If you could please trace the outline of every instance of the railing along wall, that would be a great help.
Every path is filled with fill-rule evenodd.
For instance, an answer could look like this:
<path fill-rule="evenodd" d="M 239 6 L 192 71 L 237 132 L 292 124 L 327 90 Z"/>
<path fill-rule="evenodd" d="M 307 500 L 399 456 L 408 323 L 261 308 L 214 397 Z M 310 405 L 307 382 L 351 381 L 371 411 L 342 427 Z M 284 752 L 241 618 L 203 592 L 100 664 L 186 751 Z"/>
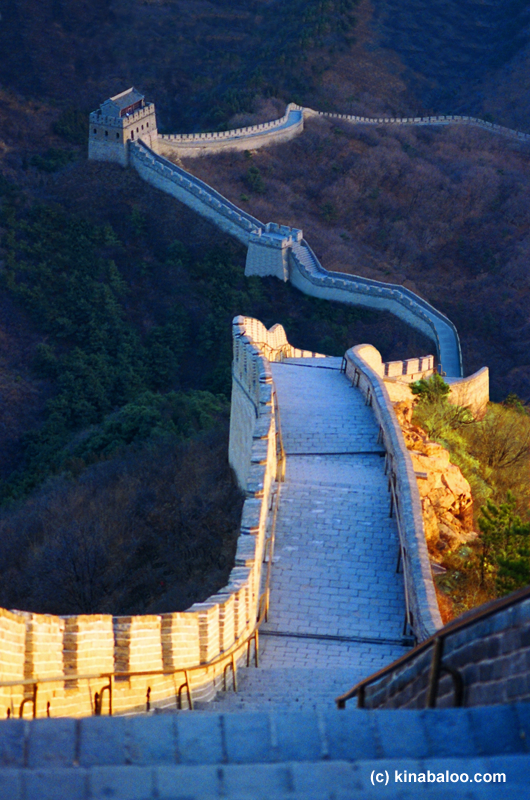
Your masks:
<path fill-rule="evenodd" d="M 530 686 L 528 682 L 528 665 L 530 657 L 530 587 L 526 587 L 507 596 L 491 602 L 460 616 L 396 661 L 358 683 L 336 700 L 338 708 L 344 708 L 348 700 L 356 697 L 358 708 L 409 708 L 490 705 L 529 700 Z"/>
<path fill-rule="evenodd" d="M 251 409 L 252 424 L 244 455 L 247 464 L 243 486 L 245 498 L 234 566 L 227 585 L 204 601 L 183 612 L 120 617 L 96 614 L 63 617 L 0 609 L 0 714 L 7 716 L 78 716 L 106 713 L 125 713 L 149 710 L 153 707 L 185 708 L 193 705 L 194 700 L 209 700 L 229 680 L 236 689 L 236 671 L 239 660 L 250 660 L 252 644 L 256 663 L 258 659 L 258 628 L 267 614 L 270 576 L 278 493 L 275 488 L 282 475 L 283 449 L 270 369 L 260 350 L 245 333 L 244 325 L 234 325 L 235 374 L 243 388 L 245 402 Z M 266 576 L 261 575 L 264 558 L 267 562 Z M 271 338 L 280 342 L 281 336 L 278 330 Z"/>
<path fill-rule="evenodd" d="M 347 351 L 345 358 L 345 371 L 352 384 L 363 392 L 367 404 L 372 407 L 380 427 L 380 439 L 386 450 L 385 465 L 390 495 L 390 514 L 396 517 L 399 537 L 399 549 L 397 555 L 397 569 L 403 570 L 406 608 L 406 623 L 404 633 L 412 633 L 419 642 L 434 634 L 442 625 L 436 597 L 426 543 L 420 498 L 416 479 L 399 424 L 395 416 L 384 382 L 384 367 L 379 352 L 370 345 L 359 345 Z"/>

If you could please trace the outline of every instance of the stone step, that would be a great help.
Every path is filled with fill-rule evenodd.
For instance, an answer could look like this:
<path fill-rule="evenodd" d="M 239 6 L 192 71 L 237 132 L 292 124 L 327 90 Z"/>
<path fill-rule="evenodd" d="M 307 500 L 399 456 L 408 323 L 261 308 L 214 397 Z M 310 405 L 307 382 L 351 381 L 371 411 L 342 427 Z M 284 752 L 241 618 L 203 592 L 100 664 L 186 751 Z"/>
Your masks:
<path fill-rule="evenodd" d="M 360 761 L 354 764 L 344 761 L 272 764 L 173 766 L 115 766 L 0 770 L 0 796 L 8 800 L 154 800 L 211 800 L 215 798 L 230 798 L 240 800 L 368 800 L 381 797 L 401 800 L 426 797 L 432 800 L 499 800 L 519 800 L 527 796 L 530 755 L 484 758 L 446 759 Z M 426 778 L 422 783 L 404 781 L 411 774 Z M 493 784 L 493 775 L 505 776 L 507 782 Z M 453 781 L 462 774 L 470 777 L 467 782 Z M 478 782 L 478 776 L 492 779 L 490 783 Z M 376 783 L 376 775 L 379 780 L 388 781 L 387 785 Z"/>
<path fill-rule="evenodd" d="M 200 709 L 208 711 L 256 708 L 263 706 L 262 710 L 269 710 L 271 706 L 283 706 L 295 709 L 323 706 L 334 708 L 334 699 L 356 683 L 358 677 L 352 669 L 336 668 L 325 670 L 288 668 L 282 669 L 270 668 L 256 669 L 252 667 L 238 670 L 238 691 L 220 692 L 212 702 L 196 705 Z"/>
<path fill-rule="evenodd" d="M 511 705 L 453 709 L 374 711 L 351 709 L 293 713 L 280 711 L 252 713 L 205 714 L 186 711 L 163 714 L 104 717 L 0 721 L 0 767 L 34 769 L 131 765 L 146 766 L 242 763 L 248 764 L 305 761 L 352 761 L 380 759 L 403 759 L 466 758 L 529 754 L 530 750 L 530 702 Z"/>

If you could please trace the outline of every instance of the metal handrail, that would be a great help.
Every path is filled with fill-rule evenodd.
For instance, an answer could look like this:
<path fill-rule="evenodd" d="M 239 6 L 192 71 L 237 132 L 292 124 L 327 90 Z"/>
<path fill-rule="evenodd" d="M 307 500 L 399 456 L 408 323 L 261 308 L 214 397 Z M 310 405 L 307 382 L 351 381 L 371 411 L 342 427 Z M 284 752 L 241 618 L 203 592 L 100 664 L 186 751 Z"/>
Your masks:
<path fill-rule="evenodd" d="M 399 546 L 398 559 L 395 572 L 399 572 L 401 566 L 403 576 L 405 603 L 405 620 L 404 624 L 403 635 L 412 636 L 415 644 L 417 639 L 413 632 L 414 626 L 414 620 L 412 612 L 410 608 L 408 566 L 406 555 L 406 547 L 401 518 L 401 513 L 396 483 L 396 474 L 394 471 L 392 463 L 392 454 L 387 450 L 387 464 L 390 464 L 389 485 L 389 489 L 391 493 L 390 511 L 388 516 L 393 517 L 395 512 L 395 516 L 398 532 Z M 384 432 L 381 427 L 381 441 L 386 450 Z"/>
<path fill-rule="evenodd" d="M 274 496 L 270 534 L 265 540 L 263 557 L 267 564 L 264 590 L 259 594 L 256 622 L 251 632 L 237 638 L 229 649 L 211 661 L 196 665 L 171 669 L 142 670 L 85 674 L 70 673 L 58 676 L 7 681 L 0 681 L 0 687 L 29 686 L 33 687 L 33 697 L 23 698 L 19 708 L 19 717 L 22 717 L 25 704 L 31 702 L 33 706 L 33 718 L 37 718 L 37 694 L 39 685 L 49 683 L 65 683 L 83 680 L 92 681 L 108 679 L 108 683 L 95 693 L 94 715 L 101 715 L 102 705 L 102 695 L 107 690 L 109 694 L 109 716 L 113 715 L 113 697 L 115 680 L 137 677 L 184 674 L 184 682 L 180 684 L 176 693 L 178 709 L 182 709 L 182 691 L 186 691 L 189 709 L 193 709 L 193 699 L 189 677 L 189 673 L 210 668 L 226 662 L 223 671 L 224 687 L 226 691 L 226 669 L 231 668 L 233 679 L 232 684 L 234 692 L 237 692 L 237 668 L 236 653 L 247 645 L 247 667 L 250 666 L 251 645 L 254 641 L 254 663 L 258 668 L 259 660 L 259 627 L 268 620 L 271 572 L 275 540 L 276 523 L 279 505 L 279 485 L 283 479 L 285 458 L 277 398 L 273 391 L 276 425 L 276 448 L 278 463 L 282 465 L 277 470 L 276 482 L 277 486 Z M 151 687 L 148 687 L 146 705 L 149 711 Z M 47 706 L 47 716 L 50 716 L 50 702 Z M 6 716 L 11 717 L 9 708 Z"/>
<path fill-rule="evenodd" d="M 388 488 L 391 494 L 389 516 L 392 517 L 395 509 L 395 514 L 398 531 L 399 547 L 396 573 L 402 566 L 405 601 L 405 618 L 403 630 L 403 636 L 412 637 L 414 642 L 418 640 L 414 633 L 414 621 L 409 594 L 408 566 L 406 557 L 406 547 L 401 516 L 401 510 L 397 488 L 397 477 L 393 467 L 393 454 L 387 446 L 384 428 L 380 424 L 378 436 L 378 443 L 383 445 L 386 452 L 385 459 L 385 475 L 389 472 L 389 481 Z M 354 367 L 354 373 L 351 382 L 352 388 L 358 388 L 361 392 L 363 391 L 360 385 L 361 371 L 358 367 Z M 373 396 L 371 384 L 366 390 L 366 405 L 371 405 Z M 346 372 L 346 358 L 340 370 Z"/>
<path fill-rule="evenodd" d="M 355 685 L 352 689 L 335 699 L 338 709 L 344 709 L 347 701 L 357 695 L 358 708 L 365 708 L 365 693 L 368 686 L 375 683 L 409 663 L 422 653 L 432 648 L 432 656 L 429 682 L 426 698 L 426 707 L 432 708 L 436 706 L 437 689 L 441 672 L 448 672 L 453 679 L 455 699 L 455 705 L 462 705 L 463 699 L 463 682 L 460 673 L 453 668 L 442 663 L 443 647 L 446 639 L 459 632 L 483 620 L 530 598 L 530 585 L 506 596 L 490 602 L 476 609 L 471 611 L 452 621 L 439 631 L 393 662 Z"/>

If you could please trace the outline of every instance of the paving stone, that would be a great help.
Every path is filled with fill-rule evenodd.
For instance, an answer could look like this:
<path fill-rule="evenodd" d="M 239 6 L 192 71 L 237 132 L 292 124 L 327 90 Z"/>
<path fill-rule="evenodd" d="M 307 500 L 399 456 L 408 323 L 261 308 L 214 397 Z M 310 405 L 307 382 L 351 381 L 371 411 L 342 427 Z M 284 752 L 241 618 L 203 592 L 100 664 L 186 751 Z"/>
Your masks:
<path fill-rule="evenodd" d="M 281 793 L 290 792 L 293 783 L 290 765 L 262 764 L 249 763 L 248 765 L 228 765 L 219 769 L 220 795 L 226 795 L 230 797 L 249 796 L 258 800 L 271 800 Z"/>
<path fill-rule="evenodd" d="M 267 715 L 262 713 L 247 714 L 244 718 L 237 714 L 228 714 L 223 717 L 227 761 L 234 763 L 253 763 L 273 760 L 270 736 L 270 723 Z"/>
<path fill-rule="evenodd" d="M 126 764 L 125 737 L 127 720 L 123 717 L 113 717 L 111 725 L 106 717 L 93 717 L 82 719 L 80 724 L 79 765 L 88 767 L 92 765 L 115 764 Z"/>
<path fill-rule="evenodd" d="M 87 796 L 87 773 L 84 769 L 68 768 L 58 769 L 26 770 L 21 771 L 22 797 L 26 800 L 85 800 Z M 1 795 L 5 797 L 11 799 L 10 795 Z M 96 800 L 96 797 L 90 799 Z"/>
<path fill-rule="evenodd" d="M 127 718 L 125 730 L 125 758 L 128 764 L 141 765 L 175 764 L 177 759 L 177 738 L 175 729 L 178 723 L 178 718 L 174 715 L 165 714 L 153 716 L 139 716 Z M 199 736 L 201 726 L 200 721 L 197 726 Z"/>
<path fill-rule="evenodd" d="M 24 766 L 24 761 L 25 735 L 27 723 L 23 720 L 17 719 L 9 719 L 0 722 L 0 767 L 20 766 Z"/>
<path fill-rule="evenodd" d="M 473 734 L 473 738 L 479 753 L 487 755 L 493 754 L 512 753 L 518 750 L 524 752 L 524 743 L 520 736 L 515 709 L 510 705 L 471 708 L 466 711 L 470 721 Z M 495 736 L 490 735 L 494 728 Z"/>
<path fill-rule="evenodd" d="M 105 767 L 93 767 L 89 772 L 89 792 L 90 800 L 130 800 L 150 800 L 154 794 L 154 770 L 151 768 L 131 766 L 107 766 Z"/>
<path fill-rule="evenodd" d="M 28 727 L 27 758 L 27 766 L 31 768 L 61 766 L 72 766 L 76 757 L 75 749 L 77 720 L 64 718 L 62 719 L 36 719 Z"/>
<path fill-rule="evenodd" d="M 221 767 L 206 765 L 199 766 L 167 766 L 155 768 L 155 777 L 159 800 L 199 800 L 219 797 L 220 775 Z"/>
<path fill-rule="evenodd" d="M 223 744 L 223 736 L 220 715 L 213 715 L 209 716 L 192 714 L 177 714 L 177 732 L 179 760 L 185 764 L 213 764 L 222 762 L 225 757 L 225 750 Z"/>
<path fill-rule="evenodd" d="M 11 800 L 21 800 L 22 784 L 21 770 L 12 768 L 0 768 L 0 798 L 5 798 Z"/>

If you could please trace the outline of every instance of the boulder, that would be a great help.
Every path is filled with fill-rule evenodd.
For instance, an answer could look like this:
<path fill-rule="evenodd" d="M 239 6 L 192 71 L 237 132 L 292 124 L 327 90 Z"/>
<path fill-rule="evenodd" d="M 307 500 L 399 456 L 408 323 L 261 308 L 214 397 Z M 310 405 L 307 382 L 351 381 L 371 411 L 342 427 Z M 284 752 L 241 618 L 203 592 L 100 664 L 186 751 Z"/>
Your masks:
<path fill-rule="evenodd" d="M 444 551 L 456 548 L 478 537 L 473 530 L 473 502 L 470 486 L 458 467 L 450 462 L 450 453 L 440 444 L 430 440 L 426 432 L 412 423 L 414 401 L 401 401 L 394 404 L 394 409 L 402 430 L 417 479 L 423 514 L 425 534 L 429 552 L 432 560 L 438 562 L 442 559 Z"/>

